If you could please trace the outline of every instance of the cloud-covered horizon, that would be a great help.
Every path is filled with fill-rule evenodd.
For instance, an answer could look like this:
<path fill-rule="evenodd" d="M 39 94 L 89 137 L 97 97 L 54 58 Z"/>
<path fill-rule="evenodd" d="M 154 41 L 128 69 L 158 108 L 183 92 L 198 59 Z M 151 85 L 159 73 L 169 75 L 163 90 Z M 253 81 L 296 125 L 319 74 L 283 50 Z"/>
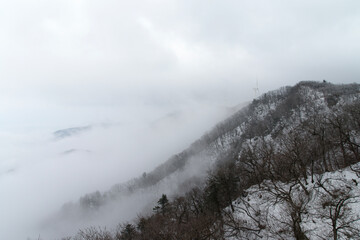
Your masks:
<path fill-rule="evenodd" d="M 0 44 L 1 114 L 9 116 L 7 121 L 12 121 L 18 117 L 13 111 L 33 110 L 39 118 L 48 116 L 44 110 L 56 106 L 62 108 L 97 106 L 122 106 L 130 103 L 147 104 L 180 104 L 188 99 L 213 103 L 232 105 L 251 99 L 253 95 L 252 89 L 257 78 L 262 92 L 284 85 L 291 85 L 301 80 L 327 80 L 338 83 L 358 81 L 359 71 L 357 65 L 360 55 L 359 2 L 354 0 L 344 1 L 270 1 L 207 1 L 149 0 L 125 1 L 90 1 L 80 0 L 32 1 L 4 1 L 0 13 Z"/>

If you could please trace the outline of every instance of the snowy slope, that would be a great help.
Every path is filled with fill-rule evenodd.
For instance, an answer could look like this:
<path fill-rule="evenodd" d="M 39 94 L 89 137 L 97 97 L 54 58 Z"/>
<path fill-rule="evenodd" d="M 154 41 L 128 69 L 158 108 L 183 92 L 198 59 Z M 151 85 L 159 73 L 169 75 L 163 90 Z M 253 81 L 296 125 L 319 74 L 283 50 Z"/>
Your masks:
<path fill-rule="evenodd" d="M 315 182 L 311 184 L 311 178 L 307 179 L 309 184 L 305 188 L 309 192 L 308 196 L 298 183 L 293 182 L 287 183 L 264 181 L 259 185 L 253 186 L 246 190 L 246 196 L 240 197 L 233 202 L 236 211 L 231 213 L 230 208 L 226 208 L 227 214 L 223 214 L 229 221 L 227 228 L 226 235 L 228 240 L 243 239 L 295 239 L 291 231 L 292 221 L 289 212 L 291 212 L 290 201 L 285 197 L 291 197 L 293 202 L 299 207 L 301 222 L 301 226 L 309 239 L 319 240 L 322 239 L 330 239 L 333 237 L 332 228 L 332 224 L 330 216 L 330 208 L 334 211 L 335 207 L 344 202 L 343 208 L 339 211 L 338 227 L 343 226 L 339 231 L 340 239 L 360 239 L 358 231 L 350 237 L 345 235 L 351 231 L 350 226 L 354 227 L 358 227 L 360 223 L 360 175 L 357 175 L 349 166 L 347 168 L 321 174 L 315 175 Z M 353 168 L 359 169 L 360 165 L 359 163 L 352 166 Z M 238 225 L 230 224 L 236 222 Z"/>
<path fill-rule="evenodd" d="M 359 101 L 360 91 L 360 86 L 356 84 L 344 85 L 334 85 L 327 83 L 302 82 L 293 87 L 285 87 L 265 94 L 217 125 L 189 147 L 183 151 L 173 156 L 167 161 L 150 172 L 146 172 L 139 177 L 122 184 L 116 184 L 109 190 L 101 193 L 97 192 L 85 195 L 76 203 L 66 204 L 61 214 L 64 222 L 73 218 L 76 211 L 75 218 L 85 218 L 86 224 L 108 226 L 114 226 L 125 219 L 131 222 L 137 214 L 150 214 L 159 196 L 164 193 L 172 198 L 183 194 L 195 187 L 201 188 L 205 186 L 208 176 L 208 172 L 225 163 L 234 161 L 238 164 L 246 164 L 240 160 L 245 153 L 268 143 L 276 154 L 282 154 L 286 152 L 287 136 L 304 141 L 318 128 L 317 123 L 328 124 L 328 120 L 342 115 L 345 108 Z M 316 217 L 316 210 L 325 196 L 316 181 L 312 183 L 309 179 L 287 184 L 269 180 L 267 172 L 261 175 L 262 182 L 246 190 L 247 197 L 236 199 L 236 214 L 228 214 L 227 229 L 226 235 L 231 239 L 240 239 L 241 235 L 245 239 L 257 239 L 261 236 L 266 239 L 290 239 L 293 235 L 289 229 L 289 214 L 283 214 L 287 206 L 281 198 L 285 196 L 276 196 L 277 192 L 271 192 L 275 186 L 286 192 L 291 187 L 291 196 L 294 196 L 294 203 L 306 203 L 305 212 L 314 212 L 314 218 L 302 213 L 300 225 L 308 237 L 316 236 L 325 231 L 326 224 L 317 230 L 321 217 Z M 343 153 L 350 156 L 347 162 L 340 162 L 339 147 L 335 146 L 323 151 L 327 156 L 328 166 L 324 167 L 322 158 L 316 157 L 312 160 L 305 154 L 309 149 L 305 149 L 301 156 L 307 158 L 308 164 L 312 162 L 313 166 L 311 172 L 319 178 L 324 171 L 333 171 L 354 161 L 351 154 Z M 331 184 L 336 187 L 342 185 L 355 189 L 345 194 L 357 194 L 357 186 L 353 180 L 356 176 L 349 171 L 347 179 Z M 349 138 L 355 145 L 359 143 L 359 131 L 350 131 Z M 249 187 L 251 176 L 241 175 L 237 177 Z M 324 173 L 322 180 L 329 178 L 331 173 Z M 293 177 L 290 172 L 287 177 L 290 181 Z M 330 137 L 333 133 L 329 131 L 326 137 Z M 308 192 L 305 199 L 302 191 Z M 311 141 L 316 142 L 314 136 Z M 250 210 L 243 207 L 250 207 Z M 131 213 L 127 211 L 133 209 Z"/>

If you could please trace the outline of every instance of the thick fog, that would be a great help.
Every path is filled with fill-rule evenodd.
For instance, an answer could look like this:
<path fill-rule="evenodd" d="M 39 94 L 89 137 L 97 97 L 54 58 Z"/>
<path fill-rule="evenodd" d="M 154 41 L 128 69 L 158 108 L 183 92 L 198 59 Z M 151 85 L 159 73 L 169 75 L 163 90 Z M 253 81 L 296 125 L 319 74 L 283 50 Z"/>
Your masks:
<path fill-rule="evenodd" d="M 140 197 L 141 201 L 137 207 L 130 210 L 126 207 L 130 204 L 134 205 L 134 199 L 126 201 L 123 208 L 118 210 L 115 214 L 100 218 L 104 222 L 81 219 L 81 223 L 60 223 L 52 218 L 60 209 L 65 202 L 77 202 L 82 195 L 98 190 L 103 191 L 110 189 L 115 183 L 122 183 L 150 171 L 173 155 L 188 147 L 194 140 L 218 121 L 229 115 L 232 111 L 226 108 L 220 109 L 192 105 L 191 108 L 162 116 L 151 121 L 145 121 L 150 116 L 146 109 L 136 109 L 140 112 L 146 112 L 147 115 L 133 114 L 134 120 L 126 119 L 131 115 L 112 123 L 102 123 L 90 125 L 72 135 L 57 136 L 51 132 L 40 130 L 18 133 L 12 132 L 2 133 L 0 140 L 2 145 L 0 171 L 0 183 L 1 193 L 0 208 L 2 213 L 1 222 L 1 239 L 25 239 L 29 237 L 35 238 L 39 233 L 43 236 L 60 237 L 58 233 L 48 230 L 59 228 L 66 235 L 76 232 L 73 226 L 84 226 L 88 224 L 103 225 L 115 217 L 121 217 L 114 219 L 125 221 L 129 216 L 134 217 L 139 213 L 146 202 L 144 196 Z M 47 220 L 53 220 L 54 227 L 48 224 Z"/>
<path fill-rule="evenodd" d="M 0 211 L 0 239 L 24 239 L 42 234 L 41 225 L 58 211 L 65 202 L 76 202 L 84 193 L 107 190 L 115 183 L 123 182 L 147 172 L 185 148 L 215 124 L 233 112 L 234 107 L 255 97 L 254 89 L 258 83 L 260 93 L 286 85 L 292 85 L 301 80 L 326 80 L 335 83 L 359 82 L 360 72 L 360 27 L 360 2 L 356 0 L 336 1 L 328 0 L 310 1 L 225 0 L 221 1 L 139 0 L 134 1 L 42 0 L 2 0 L 0 10 Z M 58 129 L 81 128 L 72 135 L 60 138 L 53 134 Z"/>

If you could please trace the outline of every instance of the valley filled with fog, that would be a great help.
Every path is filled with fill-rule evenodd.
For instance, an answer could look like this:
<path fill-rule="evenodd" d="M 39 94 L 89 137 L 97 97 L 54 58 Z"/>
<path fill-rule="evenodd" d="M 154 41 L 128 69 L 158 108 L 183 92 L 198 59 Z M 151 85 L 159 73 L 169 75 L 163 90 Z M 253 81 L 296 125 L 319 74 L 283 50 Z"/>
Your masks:
<path fill-rule="evenodd" d="M 114 184 L 124 182 L 139 176 L 144 172 L 148 172 L 171 156 L 187 147 L 195 140 L 216 123 L 233 112 L 231 108 L 194 105 L 190 108 L 167 113 L 158 109 L 149 116 L 145 107 L 132 110 L 139 110 L 133 115 L 124 112 L 124 117 L 112 122 L 101 122 L 93 124 L 81 131 L 65 136 L 57 137 L 54 133 L 56 129 L 32 129 L 28 131 L 0 131 L 0 141 L 2 145 L 0 172 L 0 188 L 3 196 L 0 200 L 0 206 L 2 214 L 1 223 L 0 239 L 23 239 L 27 237 L 33 237 L 45 229 L 39 230 L 45 221 L 58 211 L 64 203 L 77 200 L 84 194 L 98 190 L 103 191 L 108 189 Z"/>

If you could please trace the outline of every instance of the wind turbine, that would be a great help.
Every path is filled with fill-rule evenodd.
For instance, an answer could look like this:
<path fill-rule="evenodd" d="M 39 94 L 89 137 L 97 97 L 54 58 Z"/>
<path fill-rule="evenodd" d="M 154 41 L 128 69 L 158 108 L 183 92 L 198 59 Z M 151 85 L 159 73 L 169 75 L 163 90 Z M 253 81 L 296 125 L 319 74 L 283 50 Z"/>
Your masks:
<path fill-rule="evenodd" d="M 253 88 L 255 98 L 259 95 L 258 80 L 257 78 L 256 80 L 256 86 L 257 87 Z"/>

